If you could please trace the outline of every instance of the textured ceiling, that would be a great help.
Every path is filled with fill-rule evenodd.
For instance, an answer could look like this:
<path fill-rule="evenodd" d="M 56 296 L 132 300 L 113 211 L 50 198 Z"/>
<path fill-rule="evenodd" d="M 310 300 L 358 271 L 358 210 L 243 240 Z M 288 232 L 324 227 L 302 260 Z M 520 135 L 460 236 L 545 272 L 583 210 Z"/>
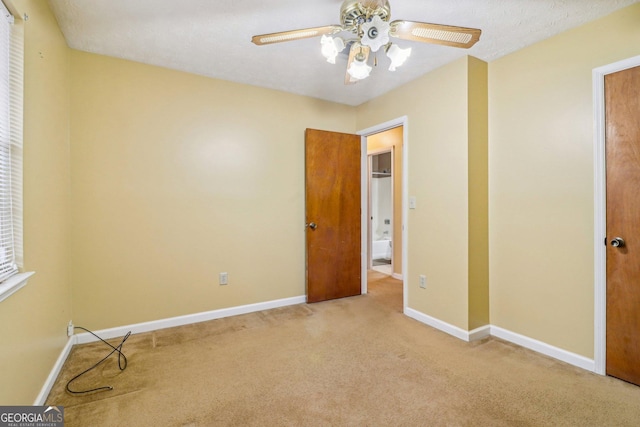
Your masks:
<path fill-rule="evenodd" d="M 300 0 L 179 0 L 49 0 L 50 5 L 71 48 L 174 69 L 221 79 L 275 89 L 351 105 L 358 105 L 419 77 L 432 70 L 468 54 L 486 61 L 491 61 L 524 47 L 603 16 L 639 0 L 390 0 L 392 20 L 402 19 L 482 29 L 481 41 L 468 50 L 394 39 L 399 47 L 412 47 L 412 57 L 395 72 L 388 71 L 388 58 L 379 54 L 379 65 L 367 79 L 345 87 L 344 80 L 347 56 L 339 56 L 335 65 L 328 64 L 321 55 L 319 39 L 315 38 L 255 47 L 250 41 L 253 35 L 340 23 L 339 13 L 342 0 L 318 0 L 313 2 Z"/>

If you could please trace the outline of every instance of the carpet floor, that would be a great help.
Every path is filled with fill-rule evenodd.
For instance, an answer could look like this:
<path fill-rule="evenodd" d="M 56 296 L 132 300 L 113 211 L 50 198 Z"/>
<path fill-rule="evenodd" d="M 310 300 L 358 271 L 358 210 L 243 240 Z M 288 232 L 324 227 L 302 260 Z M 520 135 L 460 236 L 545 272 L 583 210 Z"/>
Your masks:
<path fill-rule="evenodd" d="M 610 377 L 602 377 L 492 337 L 469 344 L 402 315 L 402 283 L 380 273 L 369 273 L 369 294 L 314 304 L 303 304 L 130 336 L 122 348 L 129 361 L 126 371 L 118 370 L 116 355 L 73 384 L 77 390 L 110 384 L 114 390 L 72 396 L 64 389 L 67 381 L 105 356 L 110 349 L 102 342 L 74 346 L 45 404 L 65 406 L 65 426 L 478 426 L 637 426 L 640 422 L 640 388 Z M 109 340 L 116 346 L 120 340 Z"/>

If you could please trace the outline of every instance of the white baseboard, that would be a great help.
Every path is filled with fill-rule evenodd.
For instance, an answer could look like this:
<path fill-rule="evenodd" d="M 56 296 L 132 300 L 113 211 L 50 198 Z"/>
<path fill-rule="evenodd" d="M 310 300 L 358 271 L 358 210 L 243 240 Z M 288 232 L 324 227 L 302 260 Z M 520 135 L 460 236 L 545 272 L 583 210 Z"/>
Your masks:
<path fill-rule="evenodd" d="M 75 336 L 71 336 L 67 341 L 61 352 L 41 390 L 33 404 L 35 406 L 40 406 L 44 405 L 47 398 L 55 381 L 59 374 L 72 348 L 76 341 Z"/>
<path fill-rule="evenodd" d="M 417 310 L 407 307 L 404 314 L 418 321 L 464 341 L 469 342 L 492 336 L 502 339 L 589 371 L 595 372 L 595 364 L 594 360 L 496 326 L 487 325 L 468 331 L 423 313 Z M 114 338 L 123 336 L 130 331 L 134 334 L 190 324 L 264 310 L 305 303 L 306 295 L 222 309 L 148 322 L 96 331 L 94 332 L 104 339 Z M 98 341 L 95 337 L 88 333 L 82 333 L 69 338 L 40 392 L 34 403 L 37 406 L 43 405 L 60 371 L 70 352 L 73 345 Z"/>
<path fill-rule="evenodd" d="M 258 303 L 204 312 L 147 322 L 101 330 L 94 332 L 102 338 L 107 339 L 125 336 L 129 331 L 134 334 L 158 330 L 173 327 L 196 323 L 249 313 L 276 308 L 304 303 L 306 302 L 306 296 L 302 296 L 294 297 Z M 97 341 L 94 336 L 88 333 L 83 333 L 76 335 L 78 345 L 79 344 Z"/>
<path fill-rule="evenodd" d="M 399 280 L 403 280 L 403 275 L 401 274 L 396 273 L 392 273 L 392 278 Z"/>
<path fill-rule="evenodd" d="M 299 304 L 306 302 L 306 296 L 301 296 L 282 299 L 246 305 L 222 309 L 154 321 L 96 331 L 93 331 L 102 338 L 107 339 L 123 336 L 130 331 L 134 334 L 211 320 L 259 311 Z M 88 333 L 83 333 L 71 336 L 68 340 L 35 401 L 33 406 L 40 406 L 44 404 L 62 367 L 74 345 L 97 341 L 99 339 Z"/>
<path fill-rule="evenodd" d="M 471 342 L 474 341 L 480 340 L 488 337 L 491 336 L 491 326 L 489 325 L 484 325 L 468 332 L 469 339 L 467 341 Z"/>
<path fill-rule="evenodd" d="M 405 314 L 410 317 L 432 327 L 449 334 L 455 337 L 468 342 L 472 340 L 472 332 L 475 340 L 477 336 L 483 335 L 479 331 L 480 328 L 470 332 L 433 317 L 411 308 L 407 307 L 404 311 Z M 488 336 L 487 332 L 484 336 Z"/>
<path fill-rule="evenodd" d="M 548 356 L 589 371 L 595 372 L 595 364 L 594 360 L 562 349 L 537 340 L 496 326 L 491 326 L 491 335 Z"/>
<path fill-rule="evenodd" d="M 493 336 L 548 356 L 572 365 L 595 373 L 595 361 L 585 357 L 517 333 L 492 325 L 487 325 L 470 331 L 466 331 L 460 328 L 411 308 L 405 308 L 406 315 L 427 325 L 449 334 L 455 337 L 468 342 L 478 340 L 489 336 Z"/>

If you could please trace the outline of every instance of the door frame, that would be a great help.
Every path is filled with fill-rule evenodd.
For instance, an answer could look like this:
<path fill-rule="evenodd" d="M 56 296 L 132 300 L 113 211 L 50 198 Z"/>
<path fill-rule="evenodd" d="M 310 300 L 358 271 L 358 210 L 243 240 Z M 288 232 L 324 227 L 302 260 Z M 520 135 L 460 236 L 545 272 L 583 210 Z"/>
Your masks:
<path fill-rule="evenodd" d="M 361 188 L 362 246 L 361 269 L 362 267 L 362 294 L 367 294 L 368 240 L 368 193 L 367 189 L 368 181 L 368 170 L 367 166 L 368 158 L 366 146 L 366 140 L 368 136 L 401 126 L 403 126 L 402 169 L 402 205 L 401 209 L 402 233 L 402 248 L 401 257 L 403 292 L 403 312 L 406 312 L 408 304 L 408 236 L 408 176 L 409 170 L 408 165 L 409 153 L 408 149 L 409 145 L 408 134 L 408 116 L 402 116 L 377 125 L 375 125 L 355 133 L 361 136 Z"/>
<path fill-rule="evenodd" d="M 594 357 L 595 373 L 606 376 L 606 249 L 604 242 L 606 235 L 606 188 L 605 123 L 605 94 L 604 81 L 606 75 L 632 68 L 640 65 L 640 56 L 636 56 L 594 69 L 592 73 L 593 84 L 594 132 L 594 293 Z"/>
<path fill-rule="evenodd" d="M 391 214 L 391 221 L 392 229 L 391 236 L 393 245 L 393 230 L 395 226 L 394 206 L 395 208 L 395 173 L 394 162 L 395 160 L 393 147 L 386 147 L 367 152 L 368 178 L 367 188 L 368 194 L 368 200 L 367 204 L 368 212 L 367 219 L 369 220 L 367 231 L 368 244 L 367 249 L 369 251 L 368 255 L 372 255 L 373 238 L 372 237 L 371 222 L 371 214 L 372 206 L 371 193 L 372 171 L 372 157 L 379 154 L 390 153 L 391 157 L 392 178 L 391 185 L 391 199 L 392 203 Z M 372 256 L 367 256 L 367 269 L 372 268 Z M 393 254 L 393 246 L 392 247 L 391 266 L 393 267 L 395 261 Z"/>

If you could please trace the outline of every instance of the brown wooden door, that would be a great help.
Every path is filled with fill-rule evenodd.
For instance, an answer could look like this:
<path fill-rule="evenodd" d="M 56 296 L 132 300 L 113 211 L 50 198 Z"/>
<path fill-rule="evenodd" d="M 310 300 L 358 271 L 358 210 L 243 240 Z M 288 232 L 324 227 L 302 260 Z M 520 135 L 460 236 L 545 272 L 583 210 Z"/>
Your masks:
<path fill-rule="evenodd" d="M 606 255 L 607 271 L 606 345 L 606 370 L 609 375 L 640 385 L 640 95 L 640 66 L 605 76 L 606 141 L 607 245 Z M 624 239 L 624 245 L 615 246 L 611 242 L 618 237 Z"/>
<path fill-rule="evenodd" d="M 306 272 L 307 302 L 316 302 L 361 294 L 361 157 L 361 138 L 357 135 L 346 134 L 307 129 L 305 134 L 306 182 Z"/>

